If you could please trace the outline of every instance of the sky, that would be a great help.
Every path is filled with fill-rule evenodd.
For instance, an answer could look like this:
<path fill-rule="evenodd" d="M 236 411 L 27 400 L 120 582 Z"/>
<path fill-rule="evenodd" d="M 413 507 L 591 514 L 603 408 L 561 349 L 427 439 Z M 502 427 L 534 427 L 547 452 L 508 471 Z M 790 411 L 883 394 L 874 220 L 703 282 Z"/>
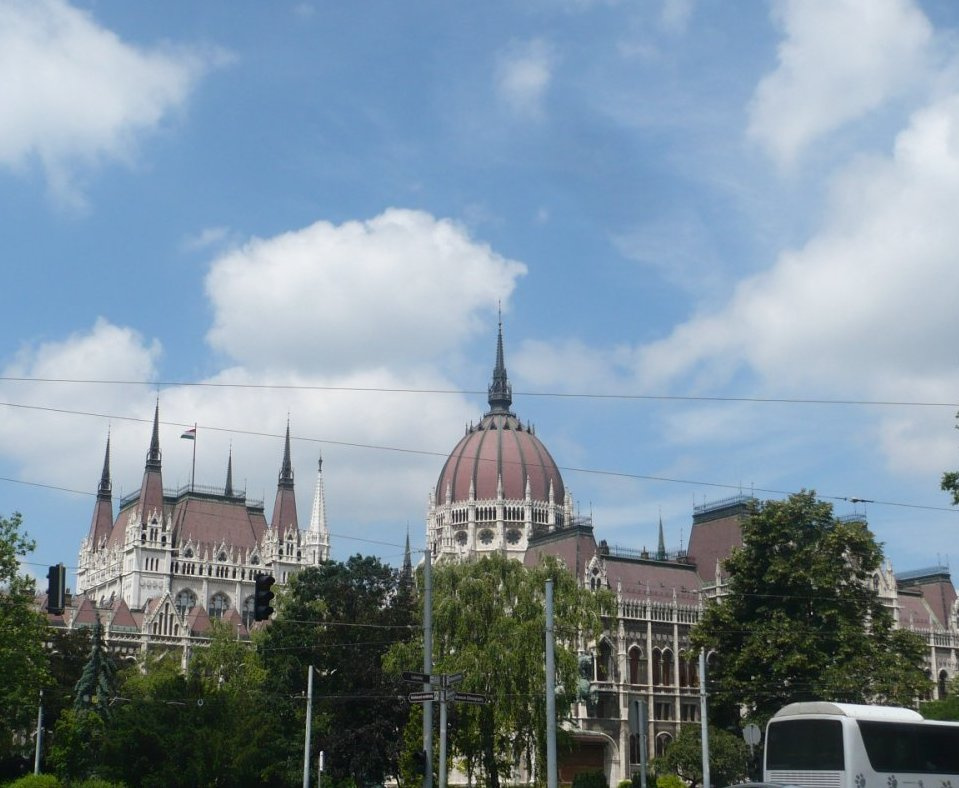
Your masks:
<path fill-rule="evenodd" d="M 307 524 L 320 455 L 334 558 L 372 553 L 397 566 L 407 532 L 414 550 L 424 548 L 427 499 L 449 451 L 485 411 L 500 319 L 515 411 L 552 452 L 580 514 L 592 517 L 597 538 L 625 548 L 656 547 L 660 519 L 669 550 L 687 545 L 694 507 L 744 493 L 771 500 L 812 488 L 841 514 L 864 514 L 896 572 L 947 564 L 959 554 L 959 514 L 938 486 L 943 471 L 959 468 L 959 358 L 959 6 L 950 0 L 642 0 L 431 1 L 130 3 L 125 0 L 0 0 L 0 261 L 4 276 L 0 341 L 0 515 L 20 511 L 37 548 L 28 559 L 38 575 L 58 560 L 72 568 L 88 530 L 109 433 L 114 500 L 139 488 L 157 402 L 165 486 L 189 484 L 195 447 L 197 484 L 222 485 L 232 450 L 234 483 L 271 510 L 289 421 L 300 522 Z M 178 437 L 196 423 L 196 444 Z"/>

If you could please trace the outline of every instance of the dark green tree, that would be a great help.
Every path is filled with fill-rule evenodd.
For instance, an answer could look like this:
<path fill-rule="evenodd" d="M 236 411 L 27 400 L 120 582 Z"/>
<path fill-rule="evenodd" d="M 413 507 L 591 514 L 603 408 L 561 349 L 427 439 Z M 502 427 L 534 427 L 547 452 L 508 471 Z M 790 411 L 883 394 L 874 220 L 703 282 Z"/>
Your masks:
<path fill-rule="evenodd" d="M 14 513 L 8 518 L 0 516 L 0 673 L 3 677 L 0 687 L 0 776 L 14 776 L 22 772 L 26 764 L 32 762 L 34 745 L 31 735 L 36 723 L 40 691 L 49 681 L 48 659 L 44 646 L 46 631 L 46 616 L 35 608 L 35 580 L 21 571 L 20 561 L 34 549 L 35 544 L 22 529 L 22 519 L 20 513 Z"/>
<path fill-rule="evenodd" d="M 651 766 L 655 775 L 676 774 L 691 788 L 696 788 L 703 784 L 701 725 L 688 725 L 683 727 L 679 735 L 667 748 L 663 755 L 654 759 Z M 708 732 L 710 757 L 709 762 L 711 783 L 715 785 L 731 785 L 744 781 L 748 775 L 748 749 L 744 740 L 740 737 L 718 728 L 710 727 Z"/>
<path fill-rule="evenodd" d="M 407 704 L 398 702 L 400 691 L 394 678 L 383 673 L 382 657 L 395 643 L 410 639 L 413 629 L 413 597 L 402 592 L 401 574 L 377 558 L 354 555 L 345 562 L 331 561 L 295 574 L 277 599 L 277 616 L 266 631 L 262 646 L 264 664 L 273 693 L 300 696 L 296 706 L 278 710 L 279 725 L 291 741 L 302 743 L 308 665 L 314 665 L 314 748 L 325 752 L 325 777 L 331 780 L 351 780 L 357 785 L 377 784 L 398 774 L 402 732 L 409 710 Z"/>
<path fill-rule="evenodd" d="M 784 500 L 754 504 L 742 527 L 743 545 L 724 562 L 729 578 L 728 593 L 709 604 L 691 636 L 695 645 L 719 653 L 708 677 L 713 720 L 739 720 L 739 709 L 744 708 L 748 719 L 761 725 L 778 709 L 789 702 L 814 700 L 909 705 L 929 687 L 923 669 L 924 644 L 917 634 L 895 629 L 892 616 L 873 589 L 872 579 L 882 560 L 882 551 L 864 521 L 834 518 L 831 505 L 816 499 L 814 492 L 803 491 Z"/>
<path fill-rule="evenodd" d="M 100 617 L 97 613 L 91 635 L 91 645 L 89 655 L 74 689 L 74 709 L 79 712 L 92 711 L 104 720 L 109 716 L 111 703 L 117 694 L 116 680 L 117 668 L 116 662 L 104 643 Z"/>
<path fill-rule="evenodd" d="M 457 724 L 450 731 L 451 750 L 464 762 L 468 774 L 483 772 L 486 785 L 497 787 L 519 757 L 541 766 L 545 764 L 545 584 L 548 577 L 554 581 L 554 620 L 557 636 L 557 685 L 568 690 L 556 703 L 559 716 L 568 712 L 569 701 L 577 685 L 578 661 L 573 644 L 583 637 L 587 642 L 600 634 L 603 613 L 612 610 L 612 596 L 607 592 L 595 594 L 581 588 L 567 570 L 552 559 L 533 569 L 497 553 L 475 561 L 437 566 L 433 572 L 433 637 L 435 673 L 464 673 L 461 690 L 485 694 L 491 702 L 485 706 L 457 706 Z M 388 662 L 395 674 L 422 665 L 422 639 L 392 652 Z"/>

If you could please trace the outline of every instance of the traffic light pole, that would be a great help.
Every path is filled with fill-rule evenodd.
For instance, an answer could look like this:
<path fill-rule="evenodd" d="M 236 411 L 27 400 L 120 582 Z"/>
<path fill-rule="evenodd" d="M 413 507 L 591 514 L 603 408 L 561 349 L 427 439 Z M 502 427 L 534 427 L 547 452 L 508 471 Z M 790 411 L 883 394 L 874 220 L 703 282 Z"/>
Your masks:
<path fill-rule="evenodd" d="M 308 667 L 307 701 L 306 710 L 305 735 L 303 771 L 303 788 L 310 788 L 310 754 L 311 732 L 313 689 L 313 667 L 311 663 Z"/>
<path fill-rule="evenodd" d="M 424 553 L 425 557 L 424 570 L 424 607 L 423 611 L 424 631 L 424 644 L 423 673 L 430 677 L 432 672 L 432 604 L 431 551 L 428 545 Z M 432 788 L 433 777 L 432 770 L 432 702 L 426 702 L 423 706 L 423 748 L 425 755 L 425 767 L 423 781 L 424 788 Z M 423 691 L 429 691 L 433 688 L 428 681 L 423 684 Z"/>

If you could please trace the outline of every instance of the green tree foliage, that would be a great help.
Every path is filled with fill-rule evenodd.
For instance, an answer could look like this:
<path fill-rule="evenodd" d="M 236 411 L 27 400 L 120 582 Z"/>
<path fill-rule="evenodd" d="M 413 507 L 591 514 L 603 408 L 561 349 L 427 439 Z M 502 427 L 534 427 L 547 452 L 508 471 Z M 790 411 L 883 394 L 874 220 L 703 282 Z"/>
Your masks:
<path fill-rule="evenodd" d="M 345 562 L 331 561 L 295 574 L 277 600 L 278 614 L 265 633 L 262 648 L 270 685 L 275 693 L 300 695 L 297 706 L 277 710 L 278 724 L 292 741 L 302 742 L 308 665 L 314 665 L 314 748 L 325 752 L 325 778 L 334 781 L 352 780 L 356 785 L 375 784 L 399 773 L 399 758 L 403 730 L 409 710 L 406 704 L 396 702 L 399 690 L 394 679 L 383 673 L 382 656 L 395 644 L 409 639 L 413 631 L 413 604 L 409 593 L 402 593 L 400 573 L 374 557 L 352 556 Z"/>
<path fill-rule="evenodd" d="M 74 689 L 74 709 L 79 712 L 92 711 L 102 718 L 109 717 L 111 703 L 116 696 L 116 680 L 117 666 L 115 661 L 104 644 L 101 621 L 97 613 L 91 636 L 91 645 L 89 655 Z"/>
<path fill-rule="evenodd" d="M 30 734 L 35 728 L 40 691 L 48 682 L 49 670 L 44 645 L 46 630 L 46 616 L 35 609 L 35 582 L 32 577 L 20 573 L 20 560 L 31 552 L 35 546 L 22 529 L 22 518 L 18 512 L 7 518 L 0 515 L 0 673 L 3 677 L 0 687 L 0 775 L 13 776 L 22 772 L 24 765 L 32 760 L 34 746 Z"/>
<path fill-rule="evenodd" d="M 572 788 L 610 788 L 604 772 L 600 770 L 578 772 L 572 780 Z"/>
<path fill-rule="evenodd" d="M 470 775 L 482 772 L 487 785 L 497 788 L 519 757 L 531 758 L 540 769 L 545 765 L 545 581 L 554 580 L 554 620 L 557 638 L 557 685 L 569 690 L 557 703 L 557 714 L 564 715 L 577 684 L 578 664 L 574 643 L 595 638 L 602 630 L 602 614 L 612 609 L 612 596 L 607 592 L 594 594 L 581 588 L 572 575 L 552 559 L 537 568 L 530 568 L 496 553 L 476 561 L 437 566 L 432 573 L 434 673 L 464 673 L 460 690 L 485 694 L 491 702 L 484 706 L 456 705 L 457 723 L 450 728 L 450 747 Z M 395 674 L 422 666 L 422 640 L 391 652 L 388 664 Z"/>
<path fill-rule="evenodd" d="M 685 725 L 678 736 L 667 748 L 664 755 L 654 759 L 651 765 L 653 772 L 658 775 L 676 775 L 690 788 L 696 788 L 703 783 L 701 734 L 701 725 Z M 711 783 L 715 785 L 732 785 L 745 780 L 748 775 L 748 747 L 742 738 L 721 729 L 709 727 L 710 771 Z"/>
<path fill-rule="evenodd" d="M 812 700 L 909 705 L 929 687 L 923 671 L 924 644 L 916 634 L 894 628 L 893 618 L 873 590 L 872 577 L 882 559 L 881 549 L 863 521 L 836 520 L 830 504 L 816 500 L 814 492 L 800 492 L 785 500 L 756 503 L 743 525 L 743 545 L 724 564 L 730 576 L 727 596 L 709 605 L 691 635 L 695 645 L 716 650 L 719 656 L 708 677 L 715 719 L 738 720 L 738 708 L 745 707 L 748 718 L 760 724 L 786 703 Z"/>

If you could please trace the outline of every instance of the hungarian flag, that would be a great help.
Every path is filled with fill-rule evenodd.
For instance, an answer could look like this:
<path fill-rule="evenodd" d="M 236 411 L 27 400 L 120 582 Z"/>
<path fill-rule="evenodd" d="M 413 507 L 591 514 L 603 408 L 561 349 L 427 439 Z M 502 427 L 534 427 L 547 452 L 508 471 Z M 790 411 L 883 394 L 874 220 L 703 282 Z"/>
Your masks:
<path fill-rule="evenodd" d="M 194 440 L 196 439 L 196 428 L 194 427 L 188 429 L 182 433 L 180 437 L 183 439 Z"/>

